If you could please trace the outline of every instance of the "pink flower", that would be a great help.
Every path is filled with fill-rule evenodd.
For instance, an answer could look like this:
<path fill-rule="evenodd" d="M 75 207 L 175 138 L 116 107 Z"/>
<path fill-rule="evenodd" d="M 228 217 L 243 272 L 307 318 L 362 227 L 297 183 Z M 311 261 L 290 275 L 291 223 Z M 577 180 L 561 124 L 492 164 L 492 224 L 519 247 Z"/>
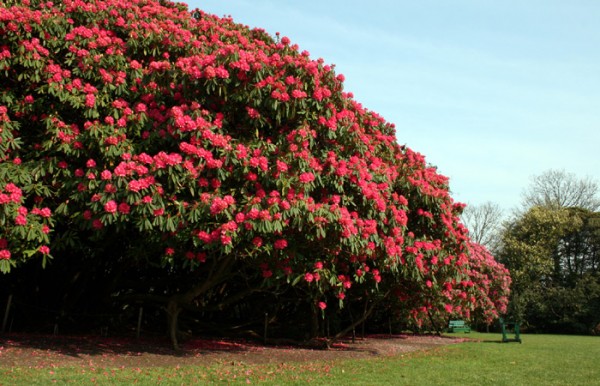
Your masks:
<path fill-rule="evenodd" d="M 283 239 L 279 239 L 274 242 L 274 248 L 279 250 L 284 249 L 288 246 L 288 244 L 287 240 Z"/>
<path fill-rule="evenodd" d="M 260 113 L 256 110 L 252 108 L 247 106 L 246 109 L 247 112 L 249 117 L 255 119 L 260 118 Z"/>
<path fill-rule="evenodd" d="M 15 223 L 18 225 L 23 226 L 27 224 L 27 220 L 25 216 L 21 215 L 18 215 L 15 219 Z"/>
<path fill-rule="evenodd" d="M 229 206 L 226 200 L 223 199 L 219 197 L 215 197 L 210 207 L 210 212 L 213 216 L 214 215 L 218 214 L 225 210 Z"/>
<path fill-rule="evenodd" d="M 220 240 L 222 244 L 223 245 L 227 245 L 232 244 L 232 237 L 231 237 L 227 235 L 222 235 L 220 236 Z"/>
<path fill-rule="evenodd" d="M 278 160 L 276 162 L 277 171 L 282 172 L 284 172 L 288 170 L 288 166 L 285 162 Z"/>
<path fill-rule="evenodd" d="M 169 247 L 165 249 L 165 255 L 168 256 L 173 256 L 175 254 L 175 250 L 172 248 Z"/>
<path fill-rule="evenodd" d="M 7 260 L 11 258 L 11 254 L 9 250 L 5 249 L 1 250 L 0 251 L 0 260 Z"/>
<path fill-rule="evenodd" d="M 44 245 L 39 247 L 39 252 L 45 255 L 48 255 L 50 252 L 50 250 L 48 246 L 47 246 Z"/>
<path fill-rule="evenodd" d="M 299 179 L 299 181 L 302 183 L 308 183 L 314 181 L 315 177 L 312 173 L 308 172 L 307 172 L 300 174 Z"/>
<path fill-rule="evenodd" d="M 129 214 L 130 210 L 130 205 L 129 205 L 125 202 L 123 202 L 118 205 L 118 211 L 123 214 Z"/>
<path fill-rule="evenodd" d="M 252 243 L 258 248 L 259 248 L 263 245 L 263 241 L 262 238 L 257 236 L 253 238 Z"/>
<path fill-rule="evenodd" d="M 205 252 L 200 252 L 196 254 L 196 260 L 200 261 L 201 262 L 205 262 L 207 256 Z"/>
<path fill-rule="evenodd" d="M 85 101 L 85 106 L 89 108 L 93 108 L 95 105 L 95 96 L 92 94 L 86 94 Z"/>
<path fill-rule="evenodd" d="M 110 136 L 106 138 L 104 142 L 108 145 L 117 145 L 119 141 L 117 137 L 111 136 Z"/>
<path fill-rule="evenodd" d="M 205 243 L 207 243 L 211 242 L 211 236 L 205 231 L 198 231 L 196 234 L 196 235 L 199 239 Z"/>
<path fill-rule="evenodd" d="M 22 194 L 22 190 L 12 183 L 8 183 L 4 188 L 6 192 L 10 194 L 10 201 L 17 203 L 21 200 Z"/>
<path fill-rule="evenodd" d="M 109 213 L 114 213 L 116 212 L 118 208 L 116 202 L 113 200 L 109 200 L 104 206 L 105 211 Z"/>
<path fill-rule="evenodd" d="M 140 113 L 142 112 L 146 112 L 147 110 L 147 106 L 143 103 L 138 103 L 135 108 L 136 112 Z"/>
<path fill-rule="evenodd" d="M 311 272 L 305 274 L 304 278 L 306 282 L 310 283 L 314 280 L 314 276 Z"/>
<path fill-rule="evenodd" d="M 136 180 L 133 180 L 128 183 L 128 190 L 135 192 L 139 192 L 142 188 L 142 185 L 140 181 Z"/>
<path fill-rule="evenodd" d="M 50 209 L 46 207 L 46 208 L 41 209 L 37 208 L 33 208 L 31 212 L 31 213 L 39 216 L 44 218 L 48 218 L 50 217 L 52 213 Z"/>
<path fill-rule="evenodd" d="M 237 213 L 235 217 L 235 221 L 238 223 L 240 223 L 244 222 L 245 218 L 245 214 L 240 212 L 238 213 Z"/>
<path fill-rule="evenodd" d="M 292 91 L 292 97 L 296 99 L 306 98 L 307 96 L 306 92 L 305 92 L 301 90 L 296 89 Z"/>
<path fill-rule="evenodd" d="M 323 263 L 321 262 L 317 262 L 314 264 L 314 268 L 317 270 L 319 270 L 323 269 Z"/>
<path fill-rule="evenodd" d="M 321 310 L 325 310 L 327 306 L 327 304 L 326 303 L 321 301 L 322 302 L 318 302 L 318 306 Z"/>

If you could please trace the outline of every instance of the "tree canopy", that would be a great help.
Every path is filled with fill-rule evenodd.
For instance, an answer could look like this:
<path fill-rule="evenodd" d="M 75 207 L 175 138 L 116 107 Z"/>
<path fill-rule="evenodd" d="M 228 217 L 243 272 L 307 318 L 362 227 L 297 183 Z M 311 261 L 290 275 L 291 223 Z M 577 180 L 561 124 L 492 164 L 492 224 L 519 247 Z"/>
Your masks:
<path fill-rule="evenodd" d="M 523 204 L 528 209 L 507 223 L 502 233 L 498 257 L 510 270 L 513 281 L 509 314 L 534 330 L 550 332 L 597 333 L 600 322 L 600 214 L 594 210 L 597 206 L 597 184 L 590 179 L 577 179 L 573 174 L 551 170 L 533 179 L 532 184 L 526 191 Z"/>
<path fill-rule="evenodd" d="M 582 208 L 593 211 L 597 211 L 600 207 L 600 200 L 598 197 L 599 190 L 598 185 L 592 178 L 579 178 L 573 173 L 569 173 L 563 170 L 558 170 L 550 169 L 539 175 L 532 177 L 531 183 L 527 190 L 523 192 L 523 203 L 525 207 L 541 206 L 559 208 L 575 207 Z"/>
<path fill-rule="evenodd" d="M 203 312 L 230 307 L 263 291 L 278 296 L 278 311 L 301 299 L 311 305 L 312 314 L 324 313 L 334 304 L 360 299 L 401 311 L 417 324 L 454 315 L 468 318 L 474 310 L 492 319 L 505 308 L 510 279 L 507 270 L 483 248 L 471 242 L 459 216 L 464 206 L 450 198 L 447 180 L 418 153 L 396 142 L 394 126 L 353 99 L 343 88 L 344 77 L 320 59 L 314 60 L 286 37 L 275 36 L 172 2 L 151 0 L 46 2 L 22 0 L 3 3 L 0 13 L 0 267 L 14 283 L 43 275 L 34 265 L 64 267 L 65 283 L 77 283 L 83 272 L 107 284 L 97 297 L 162 303 L 169 316 L 171 337 L 177 346 L 177 318 L 181 311 Z M 81 295 L 72 295 L 72 308 Z M 93 289 L 80 287 L 89 297 Z"/>

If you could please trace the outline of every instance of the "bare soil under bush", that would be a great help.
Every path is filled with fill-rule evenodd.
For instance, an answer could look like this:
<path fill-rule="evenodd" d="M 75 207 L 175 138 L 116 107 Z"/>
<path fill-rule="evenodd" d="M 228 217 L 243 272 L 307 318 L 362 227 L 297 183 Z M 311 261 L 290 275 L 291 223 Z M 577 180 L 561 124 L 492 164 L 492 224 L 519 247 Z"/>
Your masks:
<path fill-rule="evenodd" d="M 177 352 L 171 349 L 168 341 L 160 339 L 142 339 L 112 338 L 92 336 L 63 336 L 20 334 L 0 335 L 0 367 L 54 367 L 77 366 L 112 367 L 136 367 L 202 365 L 206 366 L 219 363 L 253 363 L 257 364 L 317 361 L 399 355 L 419 350 L 427 350 L 438 346 L 461 342 L 465 339 L 450 337 L 403 335 L 371 335 L 364 338 L 357 338 L 354 343 L 348 338 L 334 344 L 332 348 L 325 350 L 287 345 L 263 345 L 254 341 L 207 338 L 203 339 L 197 338 L 184 343 L 181 350 Z"/>

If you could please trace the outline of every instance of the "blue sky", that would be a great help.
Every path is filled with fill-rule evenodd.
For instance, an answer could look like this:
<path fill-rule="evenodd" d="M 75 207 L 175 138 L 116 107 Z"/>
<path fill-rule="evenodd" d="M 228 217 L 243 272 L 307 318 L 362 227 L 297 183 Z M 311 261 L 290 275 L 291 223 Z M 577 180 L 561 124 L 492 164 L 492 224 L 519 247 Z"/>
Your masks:
<path fill-rule="evenodd" d="M 354 93 L 356 100 L 396 125 L 398 141 L 425 155 L 428 162 L 438 167 L 440 173 L 449 177 L 452 196 L 458 201 L 470 204 L 480 204 L 491 201 L 508 210 L 519 206 L 522 191 L 529 185 L 530 178 L 552 168 L 600 181 L 600 0 L 557 0 L 497 1 L 485 0 L 353 1 L 195 0 L 185 2 L 191 7 L 221 16 L 230 14 L 237 22 L 287 36 L 315 59 L 322 57 L 327 63 L 336 65 L 336 72 L 346 75 L 345 89 Z"/>

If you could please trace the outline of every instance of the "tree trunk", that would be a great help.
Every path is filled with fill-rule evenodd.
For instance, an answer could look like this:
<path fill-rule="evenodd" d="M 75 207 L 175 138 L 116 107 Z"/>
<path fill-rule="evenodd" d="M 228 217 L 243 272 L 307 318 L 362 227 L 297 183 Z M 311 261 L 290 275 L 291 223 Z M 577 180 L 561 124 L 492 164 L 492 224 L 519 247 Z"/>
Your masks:
<path fill-rule="evenodd" d="M 319 335 L 319 314 L 317 308 L 313 305 L 311 308 L 311 334 L 310 338 L 313 339 L 318 337 Z"/>
<path fill-rule="evenodd" d="M 365 302 L 363 313 L 363 321 L 361 325 L 361 331 L 362 339 L 366 338 L 365 337 L 365 324 L 366 320 L 368 317 L 367 313 L 368 309 L 368 305 L 369 303 L 368 298 Z"/>
<path fill-rule="evenodd" d="M 436 322 L 435 322 L 431 313 L 429 309 L 427 309 L 427 313 L 432 327 L 437 336 L 441 336 L 442 335 L 441 330 L 438 326 Z"/>
<path fill-rule="evenodd" d="M 352 335 L 352 343 L 355 343 L 356 341 L 356 334 L 354 320 L 351 310 L 351 308 L 349 305 L 347 308 L 349 312 L 351 324 L 352 328 L 351 327 Z"/>
<path fill-rule="evenodd" d="M 178 316 L 182 309 L 179 304 L 177 300 L 172 298 L 169 301 L 167 305 L 167 311 L 168 333 L 170 338 L 173 346 L 173 349 L 177 351 L 179 350 L 178 339 Z"/>
<path fill-rule="evenodd" d="M 365 310 L 362 316 L 359 320 L 353 321 L 352 315 L 350 312 L 351 320 L 351 325 L 345 329 L 337 333 L 329 342 L 332 343 L 344 336 L 351 331 L 353 331 L 353 340 L 354 338 L 354 333 L 356 326 L 364 322 L 372 313 L 377 305 L 382 301 L 388 297 L 391 292 L 389 289 L 382 297 L 372 302 L 370 307 Z"/>
<path fill-rule="evenodd" d="M 214 263 L 206 279 L 200 284 L 190 289 L 185 293 L 173 296 L 169 298 L 166 309 L 168 321 L 168 333 L 175 350 L 179 350 L 178 339 L 178 317 L 183 308 L 189 307 L 190 303 L 196 298 L 205 293 L 210 289 L 224 281 L 235 259 L 234 255 L 228 255 L 221 261 Z"/>

